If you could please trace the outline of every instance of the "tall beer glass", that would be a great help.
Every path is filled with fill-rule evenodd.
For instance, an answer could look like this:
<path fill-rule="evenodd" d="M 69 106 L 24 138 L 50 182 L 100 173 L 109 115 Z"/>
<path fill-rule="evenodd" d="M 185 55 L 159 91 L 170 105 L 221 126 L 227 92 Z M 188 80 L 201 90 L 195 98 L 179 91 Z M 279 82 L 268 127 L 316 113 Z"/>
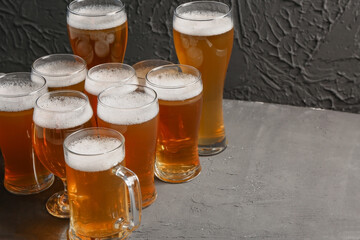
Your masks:
<path fill-rule="evenodd" d="M 147 84 L 157 92 L 159 101 L 159 122 L 157 146 L 156 156 L 155 173 L 158 178 L 166 182 L 179 183 L 189 181 L 196 177 L 200 173 L 201 169 L 198 153 L 198 134 L 200 121 L 202 102 L 202 91 L 203 89 L 200 72 L 193 67 L 186 65 L 166 65 L 151 70 L 146 76 Z"/>
<path fill-rule="evenodd" d="M 148 72 L 154 68 L 165 65 L 173 64 L 172 62 L 160 59 L 147 59 L 149 60 L 145 60 L 135 63 L 133 66 L 134 70 L 135 69 L 138 80 L 140 85 L 146 85 L 146 82 L 145 77 Z"/>
<path fill-rule="evenodd" d="M 173 23 L 173 33 L 175 49 L 180 63 L 193 66 L 201 71 L 204 88 L 203 93 L 203 106 L 199 134 L 199 155 L 214 155 L 224 150 L 227 145 L 223 120 L 222 102 L 224 83 L 233 45 L 233 24 L 232 9 L 227 5 L 221 2 L 205 1 L 197 1 L 183 4 L 177 7 L 174 14 Z"/>
<path fill-rule="evenodd" d="M 85 59 L 86 62 L 89 69 L 92 67 L 102 63 L 111 62 L 123 62 L 127 44 L 128 32 L 128 26 L 126 13 L 124 4 L 119 0 L 75 0 L 68 5 L 67 12 L 67 23 L 70 42 L 74 54 L 78 55 Z"/>
<path fill-rule="evenodd" d="M 71 90 L 84 91 L 84 86 L 87 70 L 86 66 L 86 62 L 80 57 L 75 55 L 69 54 L 52 54 L 36 59 L 32 65 L 32 72 L 36 73 L 42 76 L 46 79 L 49 91 L 62 90 Z"/>
<path fill-rule="evenodd" d="M 85 93 L 88 97 L 91 105 L 93 109 L 94 114 L 96 117 L 97 107 L 97 98 L 100 92 L 109 87 L 113 85 L 119 85 L 127 83 L 137 83 L 137 79 L 135 71 L 132 67 L 126 64 L 118 63 L 104 63 L 106 64 L 101 64 L 94 67 L 89 70 L 86 78 L 85 85 Z"/>
<path fill-rule="evenodd" d="M 154 170 L 158 120 L 158 115 L 159 107 L 156 93 L 151 89 L 144 86 L 130 84 L 126 84 L 121 86 L 111 87 L 99 94 L 98 101 L 98 115 L 97 122 L 100 127 L 106 127 L 114 129 L 123 134 L 126 140 L 125 145 L 125 161 L 126 167 L 135 172 L 140 181 L 142 197 L 143 207 L 149 206 L 157 197 L 154 180 Z"/>
<path fill-rule="evenodd" d="M 47 91 L 46 82 L 44 78 L 38 75 L 29 73 L 9 73 L 0 77 L 0 146 L 4 161 L 5 168 L 4 183 L 4 187 L 11 193 L 23 195 L 37 193 L 50 187 L 54 180 L 53 175 L 40 163 L 38 159 L 33 153 L 33 149 L 31 139 L 31 133 L 33 109 L 37 98 L 39 96 Z"/>
<path fill-rule="evenodd" d="M 124 144 L 125 139 L 121 134 L 114 130 L 103 128 L 87 128 L 76 132 L 67 137 L 64 142 L 64 150 L 66 165 L 66 174 L 67 178 L 70 207 L 70 222 L 69 237 L 76 240 L 87 239 L 122 239 L 126 237 L 140 225 L 142 207 L 139 181 L 137 177 L 134 173 L 123 166 L 125 153 Z"/>
<path fill-rule="evenodd" d="M 42 164 L 56 176 L 62 180 L 65 188 L 63 192 L 56 193 L 47 200 L 46 207 L 49 213 L 54 216 L 61 218 L 69 218 L 68 199 L 66 185 L 65 163 L 63 149 L 63 143 L 65 138 L 72 133 L 80 129 L 92 126 L 91 122 L 93 114 L 89 101 L 86 95 L 78 91 L 67 90 L 50 92 L 43 95 L 37 99 L 33 116 L 34 125 L 33 132 L 33 144 L 35 152 Z"/>

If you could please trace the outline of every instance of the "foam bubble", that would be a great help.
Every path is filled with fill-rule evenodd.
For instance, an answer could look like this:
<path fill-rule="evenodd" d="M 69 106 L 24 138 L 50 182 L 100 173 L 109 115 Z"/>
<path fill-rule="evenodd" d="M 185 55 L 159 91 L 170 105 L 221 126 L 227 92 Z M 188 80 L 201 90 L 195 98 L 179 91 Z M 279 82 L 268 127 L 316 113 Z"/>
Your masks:
<path fill-rule="evenodd" d="M 97 30 L 113 28 L 119 26 L 123 24 L 127 21 L 127 17 L 125 11 L 126 10 L 120 11 L 122 7 L 113 5 L 106 6 L 96 5 L 89 5 L 89 6 L 78 8 L 71 11 L 77 14 L 69 13 L 67 19 L 67 24 L 75 28 L 87 30 Z M 109 13 L 114 13 L 110 15 Z M 109 15 L 103 15 L 107 14 Z"/>
<path fill-rule="evenodd" d="M 39 107 L 35 107 L 33 119 L 36 124 L 45 128 L 56 129 L 63 129 L 76 127 L 85 123 L 90 120 L 93 114 L 92 108 L 85 99 L 80 98 L 76 97 L 62 96 L 42 96 L 37 102 Z"/>
<path fill-rule="evenodd" d="M 88 155 L 86 156 L 77 155 L 72 153 L 68 153 L 65 159 L 67 165 L 74 169 L 81 171 L 89 172 L 104 171 L 109 169 L 117 165 L 123 161 L 125 155 L 124 148 L 119 146 L 123 143 L 118 139 L 110 137 L 87 136 L 72 142 L 68 145 L 68 149 L 75 153 L 79 154 Z M 107 153 L 105 155 L 101 153 Z"/>
<path fill-rule="evenodd" d="M 137 78 L 133 71 L 129 70 L 130 69 L 114 68 L 107 68 L 105 69 L 101 69 L 94 71 L 89 74 L 87 74 L 91 77 L 87 76 L 85 83 L 85 90 L 89 93 L 96 96 L 102 91 L 107 88 L 113 85 L 123 84 L 128 83 L 138 83 Z"/>
<path fill-rule="evenodd" d="M 79 62 L 59 60 L 59 61 L 46 62 L 46 63 L 36 66 L 35 71 L 44 77 L 47 81 L 48 87 L 64 87 L 74 85 L 84 80 L 86 77 L 87 70 L 82 63 Z"/>
<path fill-rule="evenodd" d="M 177 31 L 184 34 L 196 36 L 208 36 L 219 35 L 225 33 L 229 31 L 233 28 L 233 23 L 231 17 L 220 17 L 225 14 L 219 12 L 207 11 L 192 11 L 190 12 L 186 12 L 179 14 L 182 18 L 178 17 L 174 18 L 173 28 Z M 209 20 L 207 21 L 200 21 L 201 20 Z M 193 21 L 197 19 L 198 21 Z M 192 19 L 194 20 L 187 20 Z"/>
<path fill-rule="evenodd" d="M 154 89 L 157 93 L 159 99 L 170 101 L 176 101 L 189 99 L 194 97 L 198 95 L 202 92 L 203 88 L 201 81 L 199 81 L 197 77 L 193 75 L 179 72 L 173 73 L 169 72 L 165 72 L 159 73 L 153 72 L 148 75 L 148 80 L 155 85 L 148 84 L 148 86 Z"/>

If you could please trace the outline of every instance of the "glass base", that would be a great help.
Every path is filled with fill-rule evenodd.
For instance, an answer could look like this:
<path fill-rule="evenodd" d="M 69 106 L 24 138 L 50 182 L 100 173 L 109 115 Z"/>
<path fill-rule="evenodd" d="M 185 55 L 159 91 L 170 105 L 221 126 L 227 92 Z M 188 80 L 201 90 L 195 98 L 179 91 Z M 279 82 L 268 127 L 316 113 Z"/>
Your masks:
<path fill-rule="evenodd" d="M 218 154 L 225 150 L 227 146 L 227 141 L 225 136 L 224 139 L 222 141 L 214 143 L 215 144 L 205 145 L 198 145 L 198 150 L 199 156 L 210 156 Z"/>
<path fill-rule="evenodd" d="M 43 191 L 48 189 L 53 183 L 54 182 L 54 178 L 53 174 L 50 174 L 48 178 L 44 180 L 45 181 L 41 184 L 38 184 L 25 187 L 21 186 L 13 185 L 4 181 L 4 186 L 7 191 L 13 194 L 20 195 L 27 195 L 39 193 Z"/>
<path fill-rule="evenodd" d="M 70 227 L 69 231 L 68 232 L 68 239 L 71 240 L 95 240 L 93 239 L 100 240 L 121 240 L 125 239 L 129 236 L 129 232 L 121 232 L 110 236 L 106 236 L 98 237 L 99 236 L 93 237 L 85 236 L 78 234 Z"/>
<path fill-rule="evenodd" d="M 60 218 L 69 218 L 70 216 L 69 209 L 69 205 L 64 203 L 64 191 L 62 191 L 52 195 L 48 200 L 46 204 L 46 208 L 49 213 L 53 216 Z"/>
<path fill-rule="evenodd" d="M 142 209 L 143 209 L 149 206 L 154 202 L 155 202 L 155 201 L 157 197 L 157 192 L 155 191 L 153 195 L 150 197 L 142 201 Z"/>
<path fill-rule="evenodd" d="M 155 166 L 155 173 L 156 177 L 162 181 L 170 183 L 181 183 L 188 182 L 194 179 L 200 174 L 201 170 L 201 166 L 199 165 L 198 167 L 187 172 L 174 173 L 170 172 L 165 172 L 158 170 Z"/>

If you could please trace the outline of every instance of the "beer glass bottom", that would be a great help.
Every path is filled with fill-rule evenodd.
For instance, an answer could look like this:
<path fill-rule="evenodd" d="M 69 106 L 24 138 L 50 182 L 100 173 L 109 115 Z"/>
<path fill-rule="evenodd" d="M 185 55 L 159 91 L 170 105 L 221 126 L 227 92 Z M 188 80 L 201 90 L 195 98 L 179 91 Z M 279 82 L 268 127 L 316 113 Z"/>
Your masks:
<path fill-rule="evenodd" d="M 129 233 L 129 232 L 125 230 L 110 236 L 100 236 L 102 237 L 96 236 L 87 236 L 81 235 L 76 233 L 74 229 L 70 226 L 68 233 L 68 239 L 71 240 L 94 240 L 92 239 L 101 240 L 112 240 L 110 239 L 117 240 L 125 239 L 128 237 Z"/>
<path fill-rule="evenodd" d="M 157 196 L 157 192 L 155 190 L 154 194 L 151 195 L 153 196 L 150 196 L 142 200 L 142 209 L 143 209 L 149 206 L 156 200 Z"/>
<path fill-rule="evenodd" d="M 54 194 L 47 200 L 46 204 L 46 208 L 49 213 L 53 216 L 60 218 L 68 218 L 70 217 L 68 201 L 67 196 L 65 196 L 64 191 L 62 191 Z"/>
<path fill-rule="evenodd" d="M 54 177 L 53 174 L 51 174 L 46 178 L 44 179 L 42 183 L 37 184 L 25 187 L 23 186 L 14 185 L 8 182 L 4 181 L 4 186 L 7 191 L 13 194 L 20 195 L 26 195 L 35 194 L 43 191 L 47 189 L 52 185 L 54 181 Z"/>
<path fill-rule="evenodd" d="M 215 144 L 203 145 L 199 144 L 198 147 L 198 152 L 199 156 L 210 156 L 218 154 L 225 150 L 227 146 L 227 141 L 225 136 L 224 139 L 222 141 L 214 143 Z"/>
<path fill-rule="evenodd" d="M 158 168 L 156 164 L 155 165 L 155 174 L 157 178 L 165 182 L 172 183 L 182 183 L 191 181 L 199 175 L 201 171 L 201 166 L 199 165 L 195 168 L 185 172 L 170 172 L 162 171 Z"/>

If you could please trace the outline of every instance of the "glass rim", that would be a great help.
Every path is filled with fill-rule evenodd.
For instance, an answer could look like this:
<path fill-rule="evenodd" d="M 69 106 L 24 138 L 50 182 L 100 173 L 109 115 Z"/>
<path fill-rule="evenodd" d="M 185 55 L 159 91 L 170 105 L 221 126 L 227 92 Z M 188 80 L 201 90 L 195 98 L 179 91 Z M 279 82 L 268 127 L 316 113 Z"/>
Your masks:
<path fill-rule="evenodd" d="M 19 75 L 25 75 L 30 76 L 30 79 L 28 80 L 31 80 L 31 76 L 34 75 L 40 79 L 42 79 L 44 83 L 35 90 L 28 93 L 11 95 L 0 94 L 0 97 L 5 98 L 14 98 L 30 96 L 34 95 L 40 92 L 45 88 L 47 88 L 47 83 L 46 79 L 42 76 L 36 73 L 28 72 L 10 72 L 12 73 L 7 73 L 3 75 L 0 76 L 0 81 L 7 76 L 15 75 L 14 76 L 21 74 Z"/>
<path fill-rule="evenodd" d="M 122 147 L 125 147 L 125 137 L 119 132 L 115 130 L 110 128 L 100 127 L 90 127 L 88 128 L 84 128 L 72 133 L 68 136 L 65 139 L 63 145 L 66 150 L 71 153 L 80 156 L 99 156 L 107 154 L 114 152 Z M 74 138 L 74 136 L 79 134 L 83 132 L 95 132 L 95 130 L 99 130 L 109 132 L 111 132 L 120 137 L 120 144 L 114 148 L 110 150 L 105 151 L 105 152 L 89 154 L 90 153 L 79 153 L 69 149 L 68 146 L 71 142 L 73 142 L 71 138 Z M 125 158 L 120 161 L 123 162 Z M 86 135 L 89 136 L 91 135 Z"/>
<path fill-rule="evenodd" d="M 89 100 L 87 96 L 82 92 L 74 90 L 56 90 L 58 91 L 53 91 L 47 92 L 43 94 L 36 99 L 34 108 L 35 110 L 35 107 L 48 112 L 60 113 L 75 112 L 85 108 L 89 103 Z M 38 101 L 39 103 L 39 100 L 46 96 L 49 96 L 53 94 L 60 94 L 62 93 L 75 93 L 79 95 L 80 96 L 84 97 L 85 101 L 85 103 L 73 109 L 69 110 L 55 110 L 47 109 L 43 107 L 39 106 Z"/>
<path fill-rule="evenodd" d="M 114 2 L 120 2 L 121 4 L 120 9 L 110 12 L 102 14 L 97 14 L 93 15 L 87 14 L 81 14 L 74 11 L 74 9 L 71 9 L 71 6 L 76 3 L 83 2 L 87 1 L 85 0 L 74 0 L 68 4 L 67 7 L 68 12 L 75 15 L 85 17 L 97 17 L 112 16 L 117 14 L 120 13 L 125 10 L 125 4 L 120 0 L 114 0 Z"/>
<path fill-rule="evenodd" d="M 154 68 L 147 73 L 145 77 L 147 83 L 151 86 L 153 86 L 160 89 L 169 89 L 169 90 L 173 89 L 177 89 L 186 88 L 199 82 L 199 80 L 202 84 L 201 73 L 201 72 L 196 68 L 192 66 L 183 64 L 168 64 L 170 65 L 165 65 Z M 189 83 L 179 85 L 171 86 L 166 86 L 159 84 L 154 83 L 149 80 L 148 75 L 159 70 L 168 68 L 170 69 L 174 68 L 181 69 L 181 67 L 184 67 L 188 69 L 194 70 L 197 74 L 197 76 L 193 75 L 197 78 L 195 80 Z"/>
<path fill-rule="evenodd" d="M 134 68 L 131 66 L 127 64 L 121 63 L 117 63 L 111 62 L 113 63 L 104 63 L 94 66 L 88 70 L 87 75 L 86 73 L 87 77 L 85 80 L 85 82 L 88 78 L 92 81 L 94 82 L 98 82 L 100 83 L 105 81 L 103 81 L 98 79 L 94 79 L 94 78 L 90 76 L 90 71 L 91 73 L 97 70 L 97 68 L 100 68 L 104 66 L 123 66 L 127 67 L 132 71 L 132 75 L 122 80 L 123 81 L 125 81 L 125 83 L 135 76 L 136 76 L 136 72 Z M 104 82 L 111 83 L 115 83 L 119 82 L 120 83 L 119 81 L 106 81 Z"/>
<path fill-rule="evenodd" d="M 174 15 L 179 18 L 183 20 L 199 22 L 204 22 L 213 21 L 217 19 L 221 19 L 227 17 L 232 11 L 232 6 L 228 4 L 220 2 L 214 1 L 191 1 L 193 2 L 184 3 L 178 6 L 174 11 Z M 202 4 L 205 3 L 209 3 L 221 5 L 228 7 L 228 11 L 219 16 L 210 18 L 208 19 L 196 19 L 184 17 L 179 13 L 178 12 L 179 9 L 185 7 L 192 5 L 198 4 Z"/>
<path fill-rule="evenodd" d="M 33 62 L 31 68 L 34 72 L 40 75 L 48 77 L 63 77 L 72 76 L 78 74 L 83 71 L 87 68 L 87 64 L 85 60 L 79 56 L 78 55 L 62 53 L 58 53 L 60 54 L 52 54 L 40 57 Z M 62 57 L 74 57 L 75 60 L 79 60 L 82 64 L 82 66 L 80 69 L 70 73 L 64 74 L 53 74 L 43 73 L 35 69 L 34 65 L 38 62 L 39 62 L 52 57 Z"/>
<path fill-rule="evenodd" d="M 149 107 L 152 105 L 156 102 L 157 102 L 158 98 L 157 94 L 155 90 L 149 87 L 143 85 L 135 84 L 125 84 L 121 85 L 118 85 L 107 88 L 100 92 L 97 98 L 98 102 L 98 104 L 100 104 L 108 108 L 109 108 L 126 111 L 131 111 L 137 109 L 141 109 Z M 154 96 L 152 101 L 141 106 L 136 107 L 126 108 L 118 107 L 109 105 L 101 101 L 101 95 L 102 95 L 107 91 L 109 91 L 113 89 L 118 88 L 126 87 L 127 86 L 134 86 L 138 87 L 135 89 L 142 88 L 149 90 L 154 93 Z"/>
<path fill-rule="evenodd" d="M 131 66 L 135 69 L 135 67 L 133 66 L 135 66 L 149 62 L 149 63 L 152 62 L 164 62 L 169 63 L 165 65 L 175 64 L 170 61 L 161 59 L 144 59 L 146 60 L 142 60 L 138 62 L 137 62 Z"/>

